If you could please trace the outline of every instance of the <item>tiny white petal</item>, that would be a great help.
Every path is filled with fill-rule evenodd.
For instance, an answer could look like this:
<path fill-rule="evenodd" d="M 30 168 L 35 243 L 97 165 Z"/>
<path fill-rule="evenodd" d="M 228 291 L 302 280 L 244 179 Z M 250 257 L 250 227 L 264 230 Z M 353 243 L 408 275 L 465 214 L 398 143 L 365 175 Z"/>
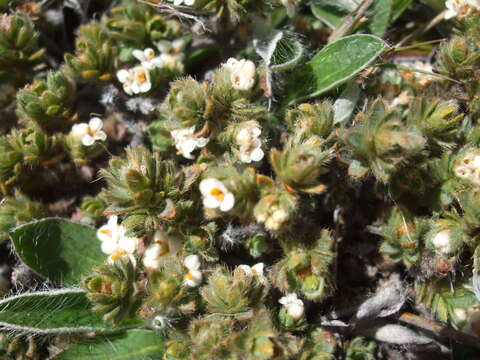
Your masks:
<path fill-rule="evenodd" d="M 106 134 L 104 131 L 98 131 L 94 137 L 95 140 L 99 140 L 104 141 L 107 139 L 107 135 Z"/>
<path fill-rule="evenodd" d="M 89 124 L 90 129 L 94 131 L 97 131 L 103 128 L 103 122 L 100 118 L 96 117 L 94 117 L 90 119 Z"/>
<path fill-rule="evenodd" d="M 87 134 L 84 134 L 82 138 L 82 144 L 85 146 L 90 146 L 94 144 L 95 140 L 91 135 Z"/>
<path fill-rule="evenodd" d="M 140 61 L 144 61 L 147 60 L 145 55 L 144 51 L 138 49 L 134 49 L 136 50 L 133 50 L 132 54 L 136 59 Z"/>
<path fill-rule="evenodd" d="M 118 251 L 119 249 L 118 243 L 113 239 L 108 240 L 102 241 L 101 245 L 101 249 L 105 254 L 110 255 Z"/>
<path fill-rule="evenodd" d="M 184 265 L 187 269 L 192 270 L 198 270 L 200 267 L 200 261 L 198 255 L 188 255 L 184 260 Z"/>
<path fill-rule="evenodd" d="M 234 195 L 231 193 L 226 193 L 224 198 L 220 205 L 220 210 L 226 212 L 230 210 L 234 207 L 235 201 Z"/>
<path fill-rule="evenodd" d="M 257 263 L 251 268 L 253 273 L 256 275 L 264 276 L 264 263 Z"/>
<path fill-rule="evenodd" d="M 251 154 L 250 156 L 253 161 L 261 161 L 263 159 L 264 155 L 264 154 L 263 150 L 259 147 L 255 149 L 254 149 Z"/>
<path fill-rule="evenodd" d="M 120 82 L 123 83 L 127 82 L 131 78 L 131 74 L 130 71 L 124 69 L 117 71 L 117 77 Z"/>
<path fill-rule="evenodd" d="M 202 281 L 202 274 L 200 271 L 196 270 L 190 270 L 186 275 L 184 279 L 184 284 L 189 287 L 195 287 L 200 285 Z"/>
<path fill-rule="evenodd" d="M 88 131 L 89 125 L 85 123 L 79 123 L 81 124 L 76 124 L 72 126 L 71 132 L 74 136 L 79 138 L 88 133 Z"/>

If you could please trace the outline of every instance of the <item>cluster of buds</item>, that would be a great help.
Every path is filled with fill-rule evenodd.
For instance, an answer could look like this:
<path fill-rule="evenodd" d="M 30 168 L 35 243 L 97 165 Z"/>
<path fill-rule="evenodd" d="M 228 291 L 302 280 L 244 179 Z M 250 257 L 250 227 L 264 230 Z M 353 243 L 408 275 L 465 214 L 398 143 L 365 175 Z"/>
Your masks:
<path fill-rule="evenodd" d="M 30 80 L 43 59 L 45 49 L 40 49 L 38 41 L 39 34 L 35 29 L 32 19 L 26 13 L 18 12 L 11 15 L 4 14 L 0 16 L 0 71 L 16 84 L 20 85 Z"/>
<path fill-rule="evenodd" d="M 69 128 L 76 118 L 72 113 L 73 102 L 76 92 L 76 86 L 74 81 L 62 71 L 58 71 L 49 73 L 46 80 L 37 80 L 17 93 L 17 113 L 23 123 L 29 126 L 36 125 L 49 132 L 65 130 Z"/>
<path fill-rule="evenodd" d="M 126 150 L 126 158 L 113 158 L 110 162 L 110 168 L 101 171 L 107 182 L 107 187 L 102 191 L 101 196 L 108 205 L 107 213 L 116 214 L 127 214 L 122 224 L 126 227 L 128 236 L 140 236 L 146 234 L 152 234 L 163 224 L 169 224 L 180 215 L 180 210 L 188 208 L 190 203 L 182 200 L 184 176 L 171 161 L 162 160 L 158 153 L 152 153 L 142 146 Z"/>
<path fill-rule="evenodd" d="M 65 54 L 65 62 L 69 70 L 78 81 L 96 84 L 105 84 L 112 81 L 117 59 L 117 49 L 111 40 L 107 31 L 100 22 L 91 22 L 88 24 L 84 25 L 79 28 L 76 43 L 76 51 L 75 55 L 69 54 Z"/>

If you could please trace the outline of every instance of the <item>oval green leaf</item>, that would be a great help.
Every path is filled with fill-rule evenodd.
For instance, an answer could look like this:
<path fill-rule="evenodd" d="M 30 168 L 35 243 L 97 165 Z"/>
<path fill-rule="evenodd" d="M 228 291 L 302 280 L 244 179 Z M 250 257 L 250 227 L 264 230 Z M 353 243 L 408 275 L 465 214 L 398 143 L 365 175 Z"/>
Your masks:
<path fill-rule="evenodd" d="M 90 273 L 93 266 L 99 265 L 104 261 L 106 256 L 102 253 L 99 241 L 94 230 L 89 227 L 63 219 L 55 218 L 47 218 L 18 226 L 10 234 L 15 250 L 20 259 L 31 269 L 35 272 L 54 282 L 72 285 L 78 284 L 82 278 Z"/>
<path fill-rule="evenodd" d="M 161 359 L 163 355 L 165 345 L 163 337 L 151 330 L 130 330 L 123 334 L 118 336 L 99 339 L 93 342 L 75 345 L 69 349 L 55 357 L 55 359 L 62 360 L 132 360 Z"/>
<path fill-rule="evenodd" d="M 92 312 L 90 303 L 86 297 L 84 291 L 80 289 L 61 289 L 58 290 L 35 292 L 14 296 L 0 300 L 0 328 L 19 333 L 29 333 L 41 335 L 52 334 L 74 334 L 94 332 L 100 332 L 98 333 L 118 331 L 110 325 L 102 321 L 102 315 Z M 138 324 L 138 320 L 130 320 L 122 325 L 131 326 Z"/>
<path fill-rule="evenodd" d="M 380 38 L 373 35 L 362 34 L 348 36 L 338 40 L 326 46 L 321 50 L 306 64 L 298 71 L 294 72 L 288 81 L 286 88 L 286 103 L 291 104 L 306 99 L 315 97 L 325 93 L 337 87 L 352 78 L 371 64 L 380 56 L 387 46 L 385 42 Z"/>

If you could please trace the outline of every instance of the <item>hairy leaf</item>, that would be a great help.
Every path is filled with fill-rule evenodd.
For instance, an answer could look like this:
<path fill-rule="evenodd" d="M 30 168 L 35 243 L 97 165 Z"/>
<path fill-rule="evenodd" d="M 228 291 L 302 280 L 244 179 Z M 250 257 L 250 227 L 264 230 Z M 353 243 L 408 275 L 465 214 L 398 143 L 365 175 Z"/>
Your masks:
<path fill-rule="evenodd" d="M 0 327 L 7 330 L 22 333 L 45 334 L 73 334 L 93 332 L 112 332 L 114 328 L 102 321 L 100 314 L 92 312 L 90 304 L 83 290 L 79 289 L 61 289 L 58 290 L 35 292 L 18 295 L 6 298 L 0 301 Z M 127 325 L 134 325 L 137 321 L 132 319 Z"/>
<path fill-rule="evenodd" d="M 338 40 L 326 46 L 321 50 L 306 64 L 299 70 L 292 74 L 286 86 L 286 102 L 290 104 L 297 102 L 301 100 L 318 96 L 337 87 L 352 78 L 365 68 L 372 64 L 379 55 L 383 52 L 386 47 L 385 41 L 373 35 L 351 35 Z"/>
<path fill-rule="evenodd" d="M 89 343 L 75 345 L 54 358 L 60 360 L 80 360 L 84 359 L 93 360 L 134 360 L 161 359 L 164 351 L 164 338 L 154 331 L 148 330 L 130 330 L 119 336 L 98 339 Z"/>
<path fill-rule="evenodd" d="M 78 284 L 82 277 L 90 273 L 92 266 L 101 264 L 105 258 L 100 247 L 100 242 L 97 238 L 94 230 L 86 226 L 57 218 L 47 218 L 20 226 L 14 229 L 10 234 L 16 253 L 25 264 L 35 272 L 47 278 L 52 281 L 72 285 Z"/>

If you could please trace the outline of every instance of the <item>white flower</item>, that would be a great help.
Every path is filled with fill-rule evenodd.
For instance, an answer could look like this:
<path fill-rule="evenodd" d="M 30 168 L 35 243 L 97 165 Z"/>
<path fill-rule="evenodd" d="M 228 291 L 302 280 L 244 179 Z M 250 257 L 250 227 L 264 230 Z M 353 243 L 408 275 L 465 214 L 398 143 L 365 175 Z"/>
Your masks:
<path fill-rule="evenodd" d="M 304 305 L 302 300 L 297 298 L 297 295 L 294 293 L 290 293 L 292 294 L 288 294 L 280 299 L 278 302 L 284 306 L 288 314 L 289 315 L 295 320 L 297 320 L 301 318 L 304 314 Z"/>
<path fill-rule="evenodd" d="M 451 235 L 450 230 L 444 230 L 439 232 L 431 239 L 432 243 L 437 251 L 443 254 L 448 254 L 452 251 L 451 242 Z"/>
<path fill-rule="evenodd" d="M 456 176 L 463 179 L 468 179 L 472 177 L 472 171 L 469 167 L 463 166 L 459 166 L 454 169 L 454 171 Z"/>
<path fill-rule="evenodd" d="M 152 48 L 147 48 L 142 51 L 143 50 L 136 49 L 132 51 L 133 56 L 140 61 L 141 61 L 141 65 L 146 68 L 151 69 L 156 67 L 160 67 L 164 64 L 163 63 L 160 57 L 155 57 L 155 52 Z"/>
<path fill-rule="evenodd" d="M 176 6 L 179 6 L 183 4 L 185 4 L 187 6 L 192 6 L 194 5 L 196 0 L 169 0 L 170 2 L 174 2 L 175 7 Z"/>
<path fill-rule="evenodd" d="M 108 221 L 108 223 L 99 228 L 97 232 L 97 236 L 101 242 L 101 249 L 105 254 L 110 255 L 107 262 L 113 263 L 115 259 L 128 256 L 134 263 L 135 261 L 133 255 L 137 251 L 139 239 L 125 236 L 125 229 L 122 225 L 118 225 L 118 220 L 117 216 L 111 216 Z"/>
<path fill-rule="evenodd" d="M 281 208 L 276 205 L 272 205 L 269 209 L 267 213 L 262 213 L 256 214 L 256 220 L 265 224 L 266 228 L 273 231 L 277 231 L 284 223 L 289 218 L 289 214 L 285 210 Z"/>
<path fill-rule="evenodd" d="M 103 121 L 97 117 L 92 117 L 88 124 L 82 123 L 73 125 L 71 132 L 72 136 L 79 138 L 84 146 L 89 146 L 93 145 L 96 140 L 100 140 L 102 141 L 106 140 L 107 136 L 105 132 L 101 130 L 103 127 Z"/>
<path fill-rule="evenodd" d="M 151 85 L 150 73 L 148 68 L 144 66 L 138 66 L 128 70 L 124 69 L 118 71 L 117 76 L 118 80 L 123 84 L 124 91 L 129 95 L 142 93 L 147 92 L 151 89 L 152 83 Z"/>
<path fill-rule="evenodd" d="M 202 274 L 200 270 L 199 272 L 200 267 L 200 263 L 198 255 L 188 255 L 184 260 L 184 266 L 188 269 L 188 273 L 185 276 L 184 280 L 184 284 L 189 287 L 195 287 L 201 284 L 202 280 Z"/>
<path fill-rule="evenodd" d="M 253 161 L 258 161 L 262 160 L 264 156 L 264 152 L 261 148 L 261 141 L 259 137 L 261 133 L 261 127 L 255 121 L 246 123 L 244 127 L 240 129 L 235 138 L 236 142 L 240 146 L 239 157 L 242 162 L 246 163 L 250 163 Z"/>
<path fill-rule="evenodd" d="M 190 159 L 194 158 L 191 153 L 197 148 L 201 148 L 207 145 L 209 139 L 202 137 L 197 137 L 195 134 L 195 126 L 192 127 L 170 131 L 174 140 L 176 148 L 185 158 Z"/>
<path fill-rule="evenodd" d="M 239 265 L 238 268 L 242 269 L 245 273 L 246 275 L 251 276 L 263 276 L 264 274 L 264 263 L 258 263 L 251 267 L 248 265 Z"/>
<path fill-rule="evenodd" d="M 454 17 L 464 17 L 468 16 L 475 10 L 480 10 L 480 2 L 477 0 L 447 0 L 445 4 L 447 10 L 445 14 L 445 19 L 450 19 Z"/>
<path fill-rule="evenodd" d="M 162 230 L 157 230 L 154 235 L 153 243 L 146 249 L 143 259 L 143 263 L 145 267 L 151 269 L 158 270 L 161 265 L 167 257 L 176 255 L 181 248 L 182 243 L 178 238 L 171 236 L 167 234 Z"/>
<path fill-rule="evenodd" d="M 255 65 L 252 61 L 244 59 L 238 60 L 234 58 L 230 58 L 227 62 L 223 64 L 223 67 L 230 71 L 230 79 L 232 83 L 233 88 L 239 90 L 243 91 L 247 91 L 251 89 L 255 85 L 256 73 L 256 69 Z"/>
<path fill-rule="evenodd" d="M 180 38 L 173 41 L 161 40 L 157 43 L 157 47 L 162 54 L 158 57 L 162 62 L 162 66 L 169 68 L 177 68 L 183 66 L 182 62 L 184 59 L 184 55 L 183 50 L 185 49 L 187 42 L 183 39 Z"/>
<path fill-rule="evenodd" d="M 218 208 L 222 211 L 226 212 L 232 209 L 235 203 L 235 199 L 233 194 L 226 188 L 222 182 L 214 178 L 207 178 L 202 180 L 199 186 L 201 192 L 203 196 L 203 203 L 205 207 L 210 208 Z"/>

